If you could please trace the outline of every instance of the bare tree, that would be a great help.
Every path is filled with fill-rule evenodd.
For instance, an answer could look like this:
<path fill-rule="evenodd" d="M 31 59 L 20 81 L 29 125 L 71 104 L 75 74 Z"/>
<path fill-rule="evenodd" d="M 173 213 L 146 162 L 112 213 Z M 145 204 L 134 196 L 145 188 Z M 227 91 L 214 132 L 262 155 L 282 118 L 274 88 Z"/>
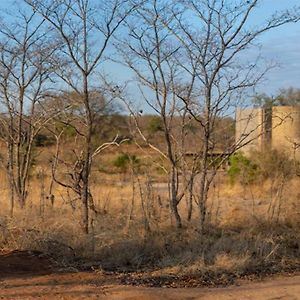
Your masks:
<path fill-rule="evenodd" d="M 13 16 L 9 15 L 14 21 L 3 18 L 0 27 L 0 83 L 1 105 L 1 138 L 5 143 L 7 152 L 6 163 L 6 168 L 10 187 L 11 199 L 11 214 L 13 214 L 15 194 L 21 207 L 24 207 L 28 192 L 29 174 L 32 167 L 33 153 L 35 138 L 41 129 L 53 116 L 51 112 L 46 112 L 42 110 L 37 111 L 37 107 L 43 100 L 43 95 L 52 70 L 48 61 L 56 46 L 47 37 L 48 30 L 44 25 L 44 21 L 38 17 L 36 13 L 27 13 L 20 7 Z"/>
<path fill-rule="evenodd" d="M 182 227 L 182 222 L 178 207 L 188 187 L 193 184 L 192 178 L 196 172 L 183 172 L 187 177 L 185 184 L 181 179 L 181 174 L 183 170 L 187 170 L 185 158 L 184 154 L 186 145 L 187 126 L 190 121 L 188 117 L 186 109 L 175 93 L 177 89 L 176 85 L 180 82 L 180 74 L 177 62 L 177 59 L 180 54 L 181 48 L 168 28 L 173 28 L 175 18 L 169 13 L 168 3 L 164 1 L 151 0 L 146 2 L 137 9 L 135 16 L 131 21 L 127 23 L 130 39 L 125 39 L 121 41 L 118 48 L 123 58 L 123 63 L 135 73 L 141 95 L 145 104 L 149 106 L 161 122 L 164 139 L 164 147 L 159 146 L 148 139 L 142 129 L 139 123 L 139 115 L 129 106 L 135 124 L 140 137 L 153 149 L 159 153 L 164 160 L 168 162 L 168 166 L 166 171 L 169 178 L 170 196 L 170 204 L 172 215 L 175 219 L 177 228 Z M 162 18 L 165 20 L 166 24 L 161 23 Z"/>
<path fill-rule="evenodd" d="M 173 16 L 176 20 L 176 30 L 169 26 L 168 20 L 161 19 L 162 23 L 166 26 L 183 48 L 183 53 L 178 63 L 181 67 L 185 75 L 184 88 L 178 89 L 177 96 L 184 102 L 189 113 L 203 129 L 201 156 L 201 169 L 198 196 L 198 202 L 200 217 L 200 230 L 203 232 L 207 211 L 207 199 L 210 186 L 216 173 L 222 162 L 226 158 L 245 143 L 247 138 L 243 137 L 226 149 L 223 149 L 219 157 L 212 159 L 217 146 L 213 138 L 217 119 L 231 114 L 242 99 L 246 98 L 270 68 L 262 61 L 260 56 L 249 61 L 245 58 L 248 50 L 262 34 L 270 30 L 291 22 L 297 22 L 299 18 L 299 9 L 275 13 L 269 19 L 254 27 L 249 24 L 250 19 L 261 1 L 257 0 L 243 1 L 203 0 L 198 1 L 190 0 L 184 1 L 175 1 L 172 10 Z"/>
<path fill-rule="evenodd" d="M 60 41 L 61 47 L 59 53 L 54 61 L 58 69 L 57 74 L 62 81 L 75 93 L 80 100 L 83 114 L 80 124 L 76 129 L 79 134 L 83 137 L 84 143 L 83 150 L 78 161 L 76 168 L 80 168 L 80 176 L 78 179 L 78 186 L 83 208 L 83 223 L 84 231 L 88 234 L 89 226 L 89 198 L 91 194 L 89 184 L 93 154 L 92 137 L 93 129 L 95 125 L 91 102 L 91 92 L 93 89 L 93 84 L 97 84 L 100 78 L 95 78 L 96 72 L 99 71 L 100 64 L 106 60 L 105 53 L 116 31 L 135 7 L 135 5 L 126 0 L 119 0 L 94 2 L 87 0 L 62 0 L 58 1 L 38 0 L 26 0 L 25 2 L 41 15 L 52 27 L 56 33 L 56 38 Z"/>

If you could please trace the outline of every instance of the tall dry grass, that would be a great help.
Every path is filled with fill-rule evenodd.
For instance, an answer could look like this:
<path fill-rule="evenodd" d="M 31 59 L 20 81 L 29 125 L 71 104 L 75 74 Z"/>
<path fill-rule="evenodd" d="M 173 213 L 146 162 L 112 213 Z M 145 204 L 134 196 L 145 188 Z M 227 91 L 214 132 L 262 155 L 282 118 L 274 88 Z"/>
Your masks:
<path fill-rule="evenodd" d="M 202 276 L 225 274 L 240 276 L 257 272 L 273 272 L 281 270 L 292 270 L 300 267 L 300 216 L 299 193 L 297 193 L 298 179 L 291 180 L 285 189 L 279 218 L 270 218 L 268 211 L 270 200 L 268 195 L 270 183 L 266 182 L 260 186 L 230 186 L 223 177 L 216 182 L 211 190 L 208 204 L 209 210 L 207 232 L 200 238 L 197 228 L 197 212 L 196 205 L 191 223 L 184 220 L 184 229 L 175 230 L 170 219 L 167 190 L 163 184 L 155 184 L 142 177 L 133 187 L 130 178 L 121 178 L 119 174 L 103 177 L 94 177 L 92 189 L 94 200 L 98 213 L 92 215 L 91 231 L 89 235 L 82 234 L 80 220 L 80 203 L 64 190 L 56 186 L 54 207 L 47 199 L 41 199 L 41 183 L 37 177 L 31 179 L 30 192 L 25 209 L 16 208 L 13 219 L 9 217 L 9 202 L 4 175 L 1 174 L 1 191 L 2 189 L 0 220 L 0 248 L 8 250 L 13 249 L 39 250 L 47 254 L 61 264 L 88 268 L 92 266 L 104 270 L 133 271 L 151 271 L 152 276 L 173 276 L 174 274 Z M 183 219 L 186 212 L 186 203 L 184 199 L 179 206 Z M 47 177 L 43 185 L 48 187 L 49 177 Z"/>

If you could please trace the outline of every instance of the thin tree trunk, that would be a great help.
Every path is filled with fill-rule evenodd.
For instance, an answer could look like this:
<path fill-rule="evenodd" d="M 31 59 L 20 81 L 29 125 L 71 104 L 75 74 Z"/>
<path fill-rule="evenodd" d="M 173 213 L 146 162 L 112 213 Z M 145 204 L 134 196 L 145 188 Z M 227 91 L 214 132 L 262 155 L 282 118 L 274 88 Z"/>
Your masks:
<path fill-rule="evenodd" d="M 82 177 L 82 183 L 83 183 L 81 195 L 82 205 L 82 215 L 83 229 L 86 234 L 90 233 L 89 232 L 89 193 L 90 195 L 89 188 L 90 167 L 91 163 L 91 148 L 92 126 L 92 117 L 89 102 L 88 79 L 88 77 L 85 73 L 83 77 L 84 97 L 84 103 L 85 107 L 86 119 L 87 130 L 85 138 L 85 144 L 84 163 Z"/>
<path fill-rule="evenodd" d="M 134 167 L 132 163 L 131 169 L 132 167 L 131 174 L 131 187 L 132 189 L 131 202 L 129 210 L 129 212 L 127 224 L 127 231 L 129 231 L 131 221 L 133 220 L 134 209 L 135 203 L 135 195 L 136 191 L 135 188 L 135 180 Z"/>
<path fill-rule="evenodd" d="M 176 170 L 174 166 L 172 166 L 171 173 L 171 204 L 170 202 L 172 214 L 174 216 L 176 225 L 176 228 L 181 228 L 182 226 L 181 218 L 179 213 L 178 210 L 177 190 L 176 174 Z"/>
<path fill-rule="evenodd" d="M 205 137 L 203 149 L 202 163 L 202 167 L 200 179 L 199 204 L 198 202 L 199 209 L 200 221 L 199 227 L 200 225 L 200 233 L 202 234 L 204 233 L 204 229 L 206 217 L 207 209 L 206 202 L 207 204 L 207 181 L 208 165 L 208 161 L 209 141 L 209 137 L 206 133 Z"/>
<path fill-rule="evenodd" d="M 13 142 L 10 136 L 8 143 L 8 154 L 7 171 L 9 184 L 10 194 L 10 215 L 12 218 L 14 214 L 15 198 L 15 193 L 14 178 L 13 174 L 14 170 L 13 163 Z M 10 135 L 12 134 L 11 131 L 12 133 L 11 126 L 10 131 Z"/>
<path fill-rule="evenodd" d="M 194 179 L 194 175 L 190 175 L 192 176 L 190 181 L 188 195 L 188 209 L 187 220 L 190 222 L 192 218 L 193 206 L 193 191 Z"/>

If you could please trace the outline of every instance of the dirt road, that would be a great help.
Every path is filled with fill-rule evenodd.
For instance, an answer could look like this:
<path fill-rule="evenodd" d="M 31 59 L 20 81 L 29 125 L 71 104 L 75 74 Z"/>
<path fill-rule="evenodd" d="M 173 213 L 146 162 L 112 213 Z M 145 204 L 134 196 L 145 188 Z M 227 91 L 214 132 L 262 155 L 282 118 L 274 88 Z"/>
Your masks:
<path fill-rule="evenodd" d="M 268 300 L 295 300 L 300 299 L 300 276 L 296 276 L 288 278 L 275 278 L 258 283 L 243 283 L 240 287 L 216 288 L 210 289 L 206 288 L 188 289 L 175 289 L 153 288 L 133 287 L 110 284 L 106 283 L 98 274 L 84 273 L 70 273 L 68 274 L 57 274 L 45 275 L 34 277 L 24 275 L 17 278 L 9 278 L 0 280 L 0 299 L 65 299 L 96 299 L 115 300 L 119 299 L 130 300 L 157 300 L 161 299 L 166 300 L 175 300 L 179 299 L 194 300 L 239 300 L 243 299 Z"/>
<path fill-rule="evenodd" d="M 195 288 L 179 289 L 151 288 L 124 286 L 120 285 L 118 280 L 96 272 L 79 272 L 59 273 L 51 271 L 47 265 L 47 259 L 39 257 L 38 259 L 30 254 L 17 252 L 4 255 L 0 255 L 0 299 L 43 299 L 47 300 L 60 299 L 72 299 L 131 300 L 177 300 L 181 299 L 192 300 L 245 300 L 249 299 L 260 300 L 295 300 L 300 299 L 300 275 L 296 275 L 292 277 L 275 277 L 259 282 L 241 282 L 241 286 L 237 286 L 222 288 Z"/>

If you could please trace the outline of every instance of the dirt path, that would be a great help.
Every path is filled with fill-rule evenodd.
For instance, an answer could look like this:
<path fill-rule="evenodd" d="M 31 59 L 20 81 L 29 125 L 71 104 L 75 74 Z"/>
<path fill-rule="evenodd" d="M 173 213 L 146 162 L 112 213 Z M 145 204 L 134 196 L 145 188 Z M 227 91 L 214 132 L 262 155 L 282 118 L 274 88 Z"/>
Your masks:
<path fill-rule="evenodd" d="M 37 263 L 36 255 L 20 253 L 17 252 L 6 255 L 0 255 L 0 299 L 43 299 L 47 300 L 58 299 L 92 299 L 115 300 L 119 299 L 130 300 L 180 300 L 184 299 L 189 300 L 245 300 L 249 299 L 260 300 L 295 300 L 300 299 L 300 275 L 289 277 L 277 277 L 259 282 L 242 282 L 241 286 L 237 286 L 224 288 L 196 288 L 178 289 L 150 288 L 123 286 L 119 285 L 117 280 L 101 274 L 85 272 L 58 273 L 54 273 L 48 268 L 46 259 L 39 257 Z"/>
<path fill-rule="evenodd" d="M 262 300 L 295 300 L 300 299 L 300 276 L 288 278 L 278 278 L 258 283 L 246 283 L 239 287 L 218 288 L 210 289 L 174 289 L 152 288 L 132 287 L 107 284 L 102 280 L 100 275 L 88 273 L 76 273 L 72 274 L 56 274 L 40 276 L 32 278 L 23 276 L 19 278 L 11 278 L 0 281 L 0 299 L 44 299 L 48 300 L 57 299 L 77 299 L 134 300 L 175 300 L 179 299 L 194 300 L 245 300 L 249 299 Z"/>

